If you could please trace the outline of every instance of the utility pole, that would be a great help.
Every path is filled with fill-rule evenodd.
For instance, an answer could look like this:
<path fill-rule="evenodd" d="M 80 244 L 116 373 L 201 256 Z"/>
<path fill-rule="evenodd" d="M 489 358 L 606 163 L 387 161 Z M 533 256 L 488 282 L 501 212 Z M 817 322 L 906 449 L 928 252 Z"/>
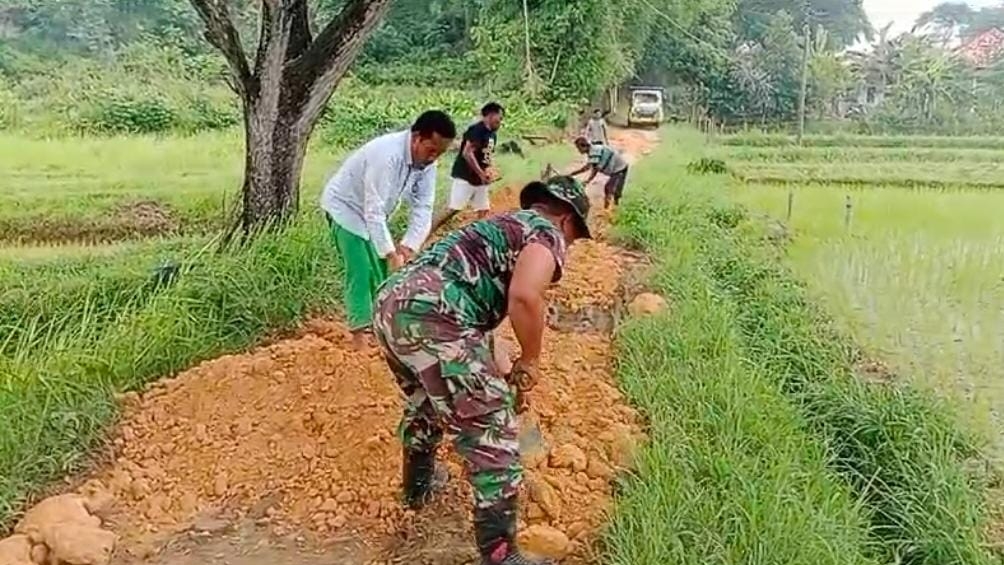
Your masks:
<path fill-rule="evenodd" d="M 525 40 L 525 83 L 529 92 L 535 95 L 539 92 L 538 88 L 537 79 L 533 66 L 531 56 L 531 44 L 529 20 L 529 15 L 528 0 L 522 0 L 523 12 Z"/>
<path fill-rule="evenodd" d="M 806 103 L 807 93 L 810 50 L 811 46 L 810 39 L 810 29 L 807 23 L 803 28 L 803 37 L 804 47 L 799 102 L 798 112 L 799 118 L 799 122 L 797 138 L 797 143 L 800 147 L 803 141 L 805 126 Z"/>

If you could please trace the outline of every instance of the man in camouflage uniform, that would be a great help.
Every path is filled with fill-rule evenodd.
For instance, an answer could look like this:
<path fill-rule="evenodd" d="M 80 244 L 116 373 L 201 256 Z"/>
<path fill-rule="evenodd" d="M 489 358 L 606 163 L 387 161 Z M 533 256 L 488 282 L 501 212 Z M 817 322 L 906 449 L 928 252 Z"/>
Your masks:
<path fill-rule="evenodd" d="M 408 400 L 399 431 L 404 444 L 403 487 L 406 502 L 414 508 L 420 507 L 443 478 L 436 478 L 435 451 L 446 431 L 456 435 L 455 448 L 464 459 L 474 492 L 476 540 L 485 565 L 530 565 L 536 563 L 520 555 L 515 544 L 518 488 L 523 476 L 517 437 L 517 404 L 522 405 L 522 396 L 535 382 L 545 323 L 546 289 L 561 278 L 568 244 L 577 239 L 590 237 L 587 221 L 589 204 L 581 183 L 570 177 L 558 177 L 528 184 L 521 192 L 521 209 L 481 220 L 448 234 L 387 280 L 376 298 L 374 332 L 388 362 Z M 492 333 L 508 315 L 522 351 L 510 375 L 501 374 L 494 357 Z"/>

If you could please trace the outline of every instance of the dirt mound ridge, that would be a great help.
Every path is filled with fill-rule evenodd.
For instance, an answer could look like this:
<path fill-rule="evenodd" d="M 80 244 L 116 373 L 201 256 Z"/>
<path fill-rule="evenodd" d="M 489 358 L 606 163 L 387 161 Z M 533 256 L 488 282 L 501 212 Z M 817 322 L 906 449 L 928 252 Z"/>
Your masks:
<path fill-rule="evenodd" d="M 220 509 L 265 507 L 255 517 L 281 535 L 293 529 L 311 531 L 320 538 L 349 534 L 375 546 L 384 538 L 413 527 L 414 516 L 399 505 L 400 446 L 393 434 L 403 404 L 391 377 L 378 355 L 349 355 L 349 337 L 343 324 L 333 321 L 315 321 L 303 337 L 278 343 L 245 355 L 223 357 L 201 365 L 130 398 L 116 440 L 116 462 L 99 474 L 90 486 L 110 490 L 118 503 L 115 524 L 126 548 L 139 549 L 197 523 L 201 516 Z M 613 469 L 627 465 L 641 431 L 635 414 L 626 404 L 611 379 L 610 341 L 601 335 L 550 334 L 542 368 L 547 377 L 531 399 L 551 452 L 549 458 L 529 462 L 528 495 L 523 525 L 548 524 L 573 538 L 573 556 L 586 560 L 589 539 L 602 522 L 612 487 Z M 470 501 L 458 462 L 450 459 L 454 485 L 449 506 L 466 509 Z"/>

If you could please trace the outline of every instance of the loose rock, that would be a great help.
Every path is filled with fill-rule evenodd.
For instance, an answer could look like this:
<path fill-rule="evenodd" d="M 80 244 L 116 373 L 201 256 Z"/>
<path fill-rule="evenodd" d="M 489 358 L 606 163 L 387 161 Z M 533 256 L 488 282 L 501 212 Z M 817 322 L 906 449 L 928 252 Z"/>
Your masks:
<path fill-rule="evenodd" d="M 570 543 L 568 537 L 562 532 L 552 527 L 545 525 L 534 525 L 519 534 L 520 547 L 528 553 L 538 556 L 551 559 L 562 559 L 567 555 Z"/>
<path fill-rule="evenodd" d="M 591 478 L 596 479 L 611 479 L 614 475 L 613 470 L 604 462 L 599 457 L 594 457 L 589 460 L 586 470 L 586 474 Z"/>
<path fill-rule="evenodd" d="M 31 557 L 32 545 L 31 541 L 27 535 L 17 534 L 0 541 L 0 565 L 31 565 L 32 562 Z"/>
<path fill-rule="evenodd" d="M 59 524 L 48 528 L 45 532 L 45 543 L 49 548 L 51 562 L 74 565 L 109 565 L 116 541 L 115 534 L 95 527 L 72 524 Z"/>
<path fill-rule="evenodd" d="M 546 481 L 531 477 L 527 482 L 528 489 L 531 500 L 537 503 L 544 512 L 549 516 L 555 519 L 560 518 L 560 499 L 554 488 L 549 484 Z"/>
<path fill-rule="evenodd" d="M 37 544 L 32 547 L 31 554 L 31 561 L 36 565 L 44 565 L 48 562 L 49 550 L 47 546 L 43 544 Z"/>
<path fill-rule="evenodd" d="M 650 293 L 642 293 L 635 297 L 628 306 L 628 310 L 631 315 L 636 317 L 640 316 L 657 314 L 666 310 L 668 306 L 666 300 L 660 296 Z"/>
<path fill-rule="evenodd" d="M 68 524 L 96 527 L 100 526 L 100 519 L 89 514 L 85 506 L 83 497 L 73 494 L 66 494 L 48 498 L 39 503 L 28 511 L 22 520 L 15 528 L 15 532 L 29 536 L 32 540 L 37 542 L 43 540 L 45 529 L 53 525 Z"/>
<path fill-rule="evenodd" d="M 584 471 L 587 466 L 587 458 L 582 449 L 573 444 L 565 444 L 555 449 L 551 455 L 551 465 L 557 468 L 569 468 L 575 471 Z"/>

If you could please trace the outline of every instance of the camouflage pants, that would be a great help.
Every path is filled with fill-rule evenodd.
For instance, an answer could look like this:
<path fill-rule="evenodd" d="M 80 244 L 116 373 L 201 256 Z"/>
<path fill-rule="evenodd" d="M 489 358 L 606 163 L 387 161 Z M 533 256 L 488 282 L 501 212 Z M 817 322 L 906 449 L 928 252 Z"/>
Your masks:
<path fill-rule="evenodd" d="M 418 313 L 424 308 L 409 308 L 398 301 L 390 300 L 378 305 L 374 321 L 374 332 L 390 367 L 407 400 L 398 433 L 407 449 L 422 451 L 436 449 L 447 431 L 454 436 L 455 449 L 465 460 L 477 507 L 484 508 L 516 495 L 523 478 L 523 469 L 519 455 L 518 430 L 512 391 L 495 366 L 491 334 L 450 325 L 431 312 Z"/>

